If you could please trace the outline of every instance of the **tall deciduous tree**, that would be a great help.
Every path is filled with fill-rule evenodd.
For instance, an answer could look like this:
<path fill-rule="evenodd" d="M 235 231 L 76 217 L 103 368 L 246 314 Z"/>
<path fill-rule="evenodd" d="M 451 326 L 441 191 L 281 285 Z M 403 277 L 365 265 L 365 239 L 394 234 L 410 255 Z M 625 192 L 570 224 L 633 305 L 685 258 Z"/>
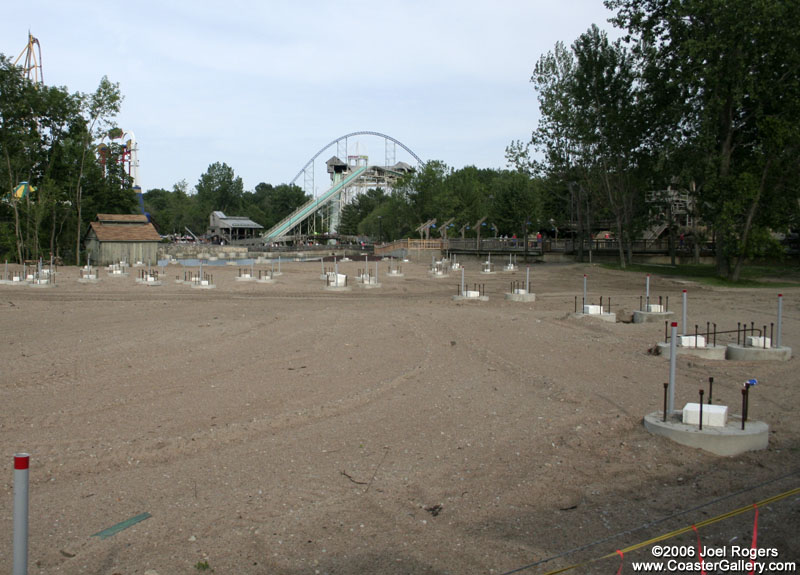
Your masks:
<path fill-rule="evenodd" d="M 614 22 L 628 30 L 641 60 L 643 88 L 651 94 L 671 94 L 672 105 L 661 108 L 670 112 L 658 138 L 698 159 L 691 181 L 698 183 L 699 199 L 705 217 L 714 224 L 718 273 L 737 281 L 744 258 L 754 250 L 754 237 L 766 237 L 765 228 L 781 226 L 780 218 L 771 217 L 763 208 L 785 201 L 796 210 L 800 148 L 800 22 L 800 2 L 777 0 L 605 0 L 606 7 L 618 11 Z"/>
<path fill-rule="evenodd" d="M 69 214 L 69 182 L 73 181 L 79 155 L 74 142 L 84 133 L 84 120 L 80 113 L 80 99 L 78 95 L 70 94 L 63 88 L 38 85 L 27 79 L 22 71 L 0 54 L 0 158 L 0 177 L 4 190 L 2 194 L 14 215 L 15 229 L 15 250 L 18 259 L 45 255 L 45 238 L 49 236 L 49 250 L 53 255 L 58 252 L 56 241 Z M 36 192 L 18 200 L 11 195 L 13 188 L 23 180 L 36 188 Z"/>
<path fill-rule="evenodd" d="M 560 42 L 537 62 L 531 80 L 537 90 L 541 114 L 539 124 L 532 137 L 531 145 L 542 153 L 544 160 L 531 161 L 526 147 L 517 141 L 507 148 L 507 159 L 520 170 L 533 169 L 552 178 L 559 178 L 572 192 L 581 230 L 591 231 L 594 199 L 607 207 L 614 220 L 618 239 L 620 265 L 624 267 L 626 260 L 623 245 L 630 245 L 636 204 L 643 194 L 635 176 L 638 164 L 637 153 L 642 127 L 634 81 L 634 67 L 629 53 L 619 41 L 611 43 L 604 32 L 593 26 L 578 38 L 569 50 Z"/>
<path fill-rule="evenodd" d="M 196 186 L 197 194 L 197 199 L 201 207 L 208 212 L 216 210 L 232 215 L 242 207 L 243 183 L 241 178 L 235 175 L 233 168 L 224 163 L 216 162 L 210 166 L 200 178 Z"/>
<path fill-rule="evenodd" d="M 75 205 L 77 214 L 76 235 L 76 265 L 80 265 L 80 250 L 82 235 L 82 226 L 83 188 L 87 159 L 93 152 L 95 143 L 99 142 L 114 126 L 113 119 L 119 112 L 123 98 L 119 89 L 118 83 L 112 83 L 105 75 L 101 80 L 99 86 L 93 94 L 82 96 L 84 116 L 86 123 L 86 129 L 82 141 L 80 162 L 78 167 L 75 190 Z"/>

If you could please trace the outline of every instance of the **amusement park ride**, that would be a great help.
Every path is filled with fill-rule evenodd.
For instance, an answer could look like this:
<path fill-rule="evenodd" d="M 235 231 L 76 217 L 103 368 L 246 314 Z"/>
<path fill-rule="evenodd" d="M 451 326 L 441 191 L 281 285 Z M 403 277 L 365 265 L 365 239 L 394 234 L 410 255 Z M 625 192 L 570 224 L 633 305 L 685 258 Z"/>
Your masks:
<path fill-rule="evenodd" d="M 43 84 L 43 76 L 41 52 L 41 47 L 38 39 L 28 32 L 28 43 L 23 49 L 14 61 L 14 65 L 20 65 L 20 61 L 23 60 L 21 66 L 27 78 L 35 84 Z"/>
<path fill-rule="evenodd" d="M 119 160 L 123 165 L 128 176 L 133 184 L 133 190 L 136 195 L 141 213 L 147 215 L 144 209 L 142 190 L 139 178 L 138 146 L 133 132 L 129 130 L 114 130 L 107 135 L 109 140 L 121 140 L 121 155 Z M 41 49 L 40 41 L 29 32 L 27 44 L 14 61 L 14 65 L 20 66 L 29 80 L 37 85 L 43 85 L 43 75 Z M 105 167 L 111 152 L 109 142 L 103 141 L 96 149 L 101 164 Z M 14 191 L 14 199 L 20 199 L 35 189 L 23 181 Z"/>
<path fill-rule="evenodd" d="M 415 166 L 395 159 L 398 145 L 420 165 L 425 164 L 415 153 L 401 142 L 385 134 L 371 131 L 358 131 L 341 136 L 318 151 L 289 183 L 296 185 L 301 178 L 303 191 L 312 199 L 262 235 L 262 241 L 271 242 L 296 241 L 323 233 L 335 236 L 338 230 L 342 208 L 358 195 L 368 189 L 379 188 L 389 191 L 402 176 L 415 170 Z M 133 131 L 116 129 L 109 132 L 95 150 L 105 171 L 108 161 L 119 161 L 130 180 L 142 214 L 149 216 L 145 211 L 139 171 L 138 145 Z M 43 84 L 41 49 L 38 39 L 32 36 L 29 31 L 27 45 L 13 63 L 22 67 L 28 79 L 37 84 Z M 368 156 L 363 154 L 348 154 L 348 140 L 359 136 L 369 136 L 383 139 L 385 158 L 383 165 L 370 165 Z M 334 145 L 337 153 L 325 163 L 331 182 L 327 190 L 317 196 L 315 185 L 315 160 Z"/>
<path fill-rule="evenodd" d="M 342 208 L 360 193 L 372 188 L 391 189 L 402 176 L 414 170 L 414 166 L 396 160 L 396 147 L 400 146 L 421 166 L 424 162 L 411 150 L 401 142 L 385 134 L 371 131 L 360 131 L 351 133 L 334 140 L 315 154 L 289 183 L 296 184 L 302 177 L 304 193 L 312 199 L 262 235 L 265 241 L 275 243 L 303 239 L 309 236 L 314 236 L 323 231 L 328 235 L 337 235 Z M 368 156 L 361 154 L 348 155 L 348 140 L 358 136 L 370 136 L 384 139 L 385 161 L 383 165 L 370 165 Z M 337 153 L 327 161 L 326 166 L 331 182 L 330 188 L 319 195 L 315 196 L 315 160 L 334 145 Z"/>
<path fill-rule="evenodd" d="M 144 208 L 143 194 L 139 177 L 138 145 L 133 131 L 129 130 L 117 130 L 113 130 L 106 135 L 109 141 L 120 140 L 121 153 L 118 161 L 122 164 L 125 172 L 133 184 L 132 189 L 136 195 L 141 213 L 149 216 Z M 101 164 L 105 170 L 107 162 L 111 154 L 111 147 L 109 143 L 104 140 L 97 147 L 97 152 Z"/>

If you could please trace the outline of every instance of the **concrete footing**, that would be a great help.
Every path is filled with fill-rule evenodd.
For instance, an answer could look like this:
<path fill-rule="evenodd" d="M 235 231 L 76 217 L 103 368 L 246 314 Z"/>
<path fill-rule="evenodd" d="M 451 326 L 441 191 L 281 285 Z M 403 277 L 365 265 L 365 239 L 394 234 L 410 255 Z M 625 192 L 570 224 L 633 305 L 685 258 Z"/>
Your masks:
<path fill-rule="evenodd" d="M 470 296 L 456 295 L 451 297 L 455 301 L 489 301 L 489 296 Z"/>
<path fill-rule="evenodd" d="M 722 360 L 726 359 L 726 346 L 707 345 L 706 347 L 676 346 L 676 355 L 690 355 L 702 358 L 716 360 Z M 660 355 L 668 359 L 670 358 L 670 343 L 664 342 L 658 342 L 657 347 Z"/>
<path fill-rule="evenodd" d="M 505 293 L 505 299 L 510 301 L 519 302 L 535 302 L 536 297 L 535 293 L 524 292 L 516 292 L 512 293 Z"/>
<path fill-rule="evenodd" d="M 787 361 L 792 358 L 792 349 L 784 346 L 780 347 L 766 347 L 766 348 L 742 346 L 737 344 L 731 344 L 727 346 L 726 359 L 744 361 Z"/>
<path fill-rule="evenodd" d="M 662 322 L 668 320 L 673 314 L 673 312 L 650 312 L 637 310 L 633 312 L 633 323 L 639 323 Z"/>
<path fill-rule="evenodd" d="M 574 313 L 570 316 L 577 319 L 588 318 L 592 318 L 612 323 L 616 323 L 616 313 L 601 313 L 597 314 L 585 313 Z"/>
<path fill-rule="evenodd" d="M 666 437 L 680 444 L 699 449 L 721 456 L 734 456 L 749 451 L 766 449 L 768 445 L 769 426 L 764 422 L 753 420 L 748 420 L 743 431 L 741 427 L 741 420 L 740 416 L 730 415 L 726 427 L 712 427 L 704 426 L 701 431 L 697 425 L 683 424 L 680 411 L 663 421 L 663 412 L 658 411 L 649 414 L 644 417 L 644 426 L 650 433 Z"/>

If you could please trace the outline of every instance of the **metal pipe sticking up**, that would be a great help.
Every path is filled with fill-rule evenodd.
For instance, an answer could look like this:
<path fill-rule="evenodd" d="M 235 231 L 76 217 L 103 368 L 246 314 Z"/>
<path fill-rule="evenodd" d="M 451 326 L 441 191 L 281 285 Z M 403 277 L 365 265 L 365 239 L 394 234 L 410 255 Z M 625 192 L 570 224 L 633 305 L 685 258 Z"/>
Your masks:
<path fill-rule="evenodd" d="M 687 291 L 685 288 L 682 293 L 682 301 L 683 305 L 682 314 L 682 323 L 681 325 L 682 335 L 686 335 L 687 299 Z"/>
<path fill-rule="evenodd" d="M 29 466 L 30 456 L 26 453 L 14 454 L 14 499 L 13 522 L 13 575 L 27 575 L 28 554 L 29 506 Z"/>
<path fill-rule="evenodd" d="M 676 356 L 677 322 L 672 322 L 671 327 L 670 350 L 669 379 L 668 410 L 671 414 L 674 410 L 675 384 L 676 360 Z"/>
<path fill-rule="evenodd" d="M 699 430 L 701 430 L 702 432 L 703 418 L 703 400 L 704 390 L 700 388 L 699 393 L 700 397 L 699 406 Z"/>

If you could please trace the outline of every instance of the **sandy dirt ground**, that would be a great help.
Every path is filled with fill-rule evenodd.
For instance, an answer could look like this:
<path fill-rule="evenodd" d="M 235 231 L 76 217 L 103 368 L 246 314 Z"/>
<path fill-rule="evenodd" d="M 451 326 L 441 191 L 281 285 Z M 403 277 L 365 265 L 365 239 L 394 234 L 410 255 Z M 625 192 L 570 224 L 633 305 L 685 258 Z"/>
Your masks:
<path fill-rule="evenodd" d="M 758 378 L 750 399 L 750 417 L 770 424 L 769 449 L 724 458 L 647 433 L 642 417 L 661 408 L 670 362 L 647 351 L 664 338 L 664 325 L 570 318 L 587 273 L 589 300 L 610 297 L 619 320 L 629 320 L 645 288 L 645 276 L 584 265 L 539 264 L 530 267 L 535 304 L 505 301 L 510 281 L 525 281 L 525 270 L 481 276 L 477 262 L 466 263 L 466 283 L 483 283 L 488 302 L 453 302 L 461 274 L 431 278 L 425 256 L 403 265 L 404 277 L 386 277 L 387 262 L 380 263 L 381 288 L 325 291 L 319 263 L 285 263 L 272 285 L 237 281 L 238 267 L 208 267 L 217 289 L 201 291 L 175 282 L 184 270 L 170 265 L 160 287 L 138 285 L 134 277 L 111 278 L 102 270 L 99 284 L 79 284 L 77 268 L 60 268 L 54 289 L 0 285 L 0 451 L 6 464 L 0 478 L 0 573 L 12 572 L 13 453 L 31 453 L 29 573 L 142 574 L 393 574 L 540 573 L 595 558 L 800 486 L 800 394 L 797 362 L 715 362 L 684 355 L 677 357 L 676 407 L 693 400 L 714 376 L 713 400 L 740 414 L 742 382 Z M 650 294 L 667 297 L 680 322 L 682 289 L 689 293 L 688 323 L 734 330 L 737 322 L 776 323 L 778 291 L 784 293 L 783 344 L 800 350 L 800 288 L 720 289 L 653 275 Z M 794 495 L 759 509 L 758 547 L 777 549 L 780 560 L 800 561 L 800 498 Z M 755 514 L 748 512 L 698 530 L 703 546 L 751 546 Z M 152 516 L 104 540 L 95 534 L 144 512 Z M 621 560 L 616 556 L 570 573 L 616 573 Z M 625 572 L 634 573 L 629 562 L 653 559 L 648 547 L 625 555 Z M 338 264 L 351 282 L 364 261 Z M 697 546 L 693 532 L 671 539 L 670 544 Z"/>

